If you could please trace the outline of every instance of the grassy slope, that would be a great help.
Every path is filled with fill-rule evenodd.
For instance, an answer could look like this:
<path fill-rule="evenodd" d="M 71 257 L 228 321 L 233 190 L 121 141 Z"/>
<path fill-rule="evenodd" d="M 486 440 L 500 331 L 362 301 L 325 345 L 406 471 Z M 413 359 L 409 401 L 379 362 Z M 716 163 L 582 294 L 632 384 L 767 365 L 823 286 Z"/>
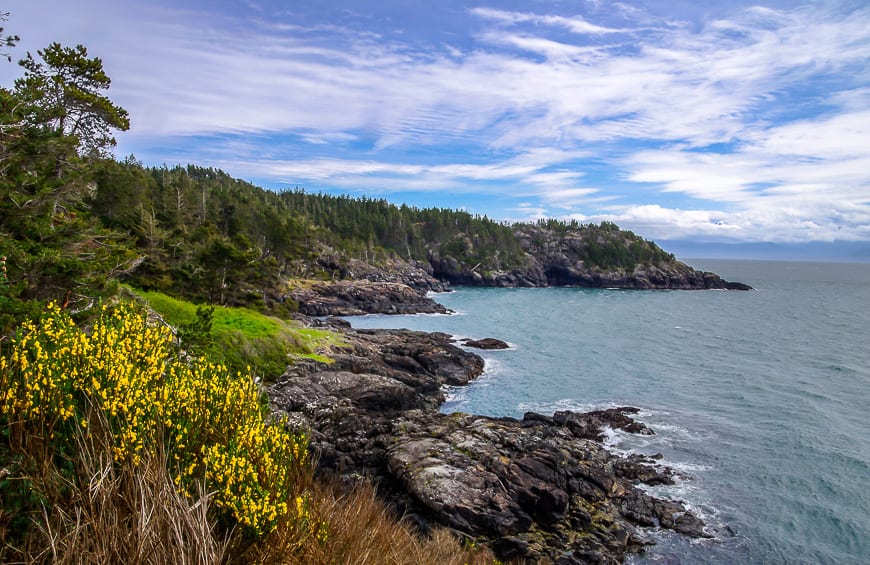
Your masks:
<path fill-rule="evenodd" d="M 214 306 L 212 333 L 214 341 L 214 352 L 233 369 L 242 370 L 249 365 L 253 374 L 265 380 L 273 380 L 281 374 L 289 363 L 296 359 L 305 358 L 330 363 L 329 350 L 333 347 L 340 347 L 346 344 L 339 334 L 327 330 L 303 327 L 297 323 L 262 314 L 246 308 L 234 308 Z M 195 322 L 197 309 L 195 304 L 152 291 L 130 290 L 137 296 L 142 299 L 169 324 L 176 328 Z"/>

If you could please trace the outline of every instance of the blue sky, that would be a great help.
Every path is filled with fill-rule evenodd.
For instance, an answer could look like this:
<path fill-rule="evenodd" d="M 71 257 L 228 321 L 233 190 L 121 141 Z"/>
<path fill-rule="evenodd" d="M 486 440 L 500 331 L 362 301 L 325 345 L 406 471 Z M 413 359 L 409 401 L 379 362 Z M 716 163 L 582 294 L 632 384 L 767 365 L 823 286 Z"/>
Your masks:
<path fill-rule="evenodd" d="M 11 13 L 6 29 L 23 37 L 13 58 L 55 42 L 87 45 L 90 54 L 101 57 L 113 83 L 108 95 L 131 112 L 131 131 L 118 135 L 118 157 L 134 154 L 148 165 L 195 163 L 215 167 L 268 188 L 365 195 L 421 206 L 461 208 L 497 219 L 573 218 L 583 222 L 613 221 L 650 239 L 729 243 L 870 242 L 870 8 L 863 2 L 548 1 L 242 1 L 18 0 L 1 6 Z M 9 85 L 20 72 L 14 64 L 0 65 L 0 84 Z"/>

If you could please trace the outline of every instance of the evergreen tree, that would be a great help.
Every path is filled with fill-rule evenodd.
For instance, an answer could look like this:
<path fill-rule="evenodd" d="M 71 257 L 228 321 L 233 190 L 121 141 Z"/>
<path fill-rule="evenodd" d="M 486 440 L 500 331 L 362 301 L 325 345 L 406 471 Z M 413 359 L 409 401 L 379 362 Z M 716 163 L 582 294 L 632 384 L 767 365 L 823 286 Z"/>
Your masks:
<path fill-rule="evenodd" d="M 28 124 L 74 138 L 81 154 L 103 155 L 117 143 L 111 133 L 112 129 L 126 131 L 130 125 L 127 111 L 111 102 L 102 92 L 110 87 L 111 81 L 104 71 L 101 59 L 88 57 L 86 48 L 82 44 L 70 49 L 58 43 L 53 43 L 46 48 L 38 51 L 39 59 L 35 58 L 29 53 L 19 63 L 25 70 L 25 76 L 15 82 L 16 93 L 25 104 L 24 110 Z"/>
<path fill-rule="evenodd" d="M 103 290 L 106 283 L 130 258 L 129 249 L 119 234 L 112 233 L 93 220 L 83 201 L 91 196 L 94 155 L 106 150 L 115 141 L 108 136 L 109 128 L 126 129 L 129 124 L 125 112 L 98 93 L 110 84 L 99 59 L 88 59 L 84 48 L 69 49 L 54 44 L 39 52 L 40 62 L 29 55 L 22 63 L 26 76 L 16 81 L 14 90 L 0 89 L 0 254 L 7 256 L 8 283 L 3 290 L 7 308 L 23 312 L 19 305 L 50 298 L 77 309 L 86 309 Z M 4 333 L 14 320 L 4 323 Z"/>

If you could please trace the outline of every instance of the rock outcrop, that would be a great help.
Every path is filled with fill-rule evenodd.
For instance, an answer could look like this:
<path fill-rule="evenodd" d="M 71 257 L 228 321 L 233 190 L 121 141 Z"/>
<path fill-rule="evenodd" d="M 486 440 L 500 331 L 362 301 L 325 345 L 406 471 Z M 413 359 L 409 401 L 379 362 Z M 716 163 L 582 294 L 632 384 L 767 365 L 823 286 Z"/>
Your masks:
<path fill-rule="evenodd" d="M 372 314 L 448 313 L 447 309 L 427 296 L 425 291 L 413 288 L 407 284 L 399 282 L 374 282 L 367 280 L 341 280 L 333 282 L 307 281 L 304 285 L 289 290 L 287 296 L 298 303 L 299 313 L 310 316 L 346 316 Z"/>
<path fill-rule="evenodd" d="M 429 260 L 434 276 L 455 285 L 473 286 L 518 287 L 572 286 L 598 288 L 651 289 L 678 289 L 691 290 L 708 289 L 751 290 L 749 285 L 726 281 L 714 273 L 699 271 L 679 261 L 653 243 L 618 228 L 589 226 L 572 231 L 557 232 L 546 227 L 524 224 L 516 227 L 514 232 L 525 254 L 520 264 L 507 268 L 495 268 L 480 263 L 468 264 L 451 256 L 444 256 L 436 249 L 430 251 Z"/>
<path fill-rule="evenodd" d="M 460 245 L 445 245 L 437 241 L 427 244 L 426 261 L 406 260 L 396 256 L 389 259 L 380 258 L 377 266 L 359 258 L 349 259 L 327 254 L 317 260 L 318 267 L 335 279 L 402 284 L 420 292 L 447 290 L 447 285 L 502 287 L 529 287 L 570 286 L 599 288 L 700 290 L 705 289 L 752 290 L 749 285 L 725 280 L 716 274 L 697 270 L 678 260 L 652 242 L 606 222 L 600 225 L 516 224 L 513 228 L 514 242 L 504 249 L 494 249 L 490 245 L 478 250 L 475 237 L 459 234 Z M 394 301 L 379 301 L 382 307 L 388 308 Z"/>
<path fill-rule="evenodd" d="M 507 349 L 510 347 L 508 343 L 494 338 L 483 338 L 481 339 L 467 339 L 461 340 L 464 346 L 478 349 L 489 350 L 494 350 Z"/>
<path fill-rule="evenodd" d="M 336 256 L 323 256 L 317 260 L 318 266 L 325 271 L 331 273 L 337 280 L 347 280 L 368 281 L 376 283 L 392 283 L 403 284 L 423 293 L 430 291 L 437 292 L 447 291 L 447 284 L 433 276 L 433 270 L 429 262 L 413 261 L 407 261 L 399 257 L 394 257 L 387 259 L 381 258 L 376 265 L 360 258 L 342 259 Z"/>
<path fill-rule="evenodd" d="M 458 533 L 491 545 L 500 558 L 557 563 L 615 563 L 652 541 L 641 532 L 644 527 L 668 528 L 695 537 L 705 536 L 702 522 L 681 504 L 648 495 L 637 485 L 671 483 L 673 474 L 653 459 L 641 456 L 622 457 L 608 451 L 600 442 L 604 425 L 646 435 L 653 432 L 630 417 L 636 409 L 622 408 L 586 413 L 558 412 L 552 416 L 530 413 L 519 419 L 438 413 L 444 385 L 462 386 L 483 372 L 481 357 L 456 346 L 449 335 L 406 331 L 344 329 L 351 347 L 333 353 L 334 363 L 298 363 L 268 389 L 274 411 L 287 415 L 294 424 L 311 430 L 311 444 L 319 456 L 320 472 L 347 477 L 369 476 L 377 481 L 381 494 L 425 528 L 435 523 L 445 524 Z"/>
<path fill-rule="evenodd" d="M 670 528 L 692 536 L 703 536 L 703 524 L 679 503 L 652 498 L 636 487 L 637 483 L 672 484 L 670 473 L 656 468 L 653 460 L 642 457 L 620 458 L 605 449 L 600 443 L 574 430 L 595 428 L 595 419 L 573 428 L 540 414 L 527 414 L 522 420 L 489 418 L 458 413 L 450 415 L 431 412 L 408 412 L 395 421 L 387 448 L 388 469 L 421 508 L 424 521 L 433 518 L 467 535 L 491 540 L 501 559 L 517 558 L 575 563 L 618 561 L 649 542 L 637 526 Z M 572 420 L 584 420 L 586 415 L 572 413 Z M 600 428 L 589 435 L 600 435 Z"/>
<path fill-rule="evenodd" d="M 542 257 L 528 256 L 528 265 L 508 270 L 497 270 L 481 272 L 465 270 L 463 266 L 449 259 L 435 259 L 435 274 L 451 284 L 463 286 L 520 287 L 572 286 L 590 288 L 614 288 L 647 290 L 656 289 L 695 290 L 752 290 L 752 287 L 743 283 L 726 281 L 714 273 L 696 270 L 678 261 L 639 265 L 629 270 L 620 268 L 604 269 L 587 263 L 566 252 Z"/>

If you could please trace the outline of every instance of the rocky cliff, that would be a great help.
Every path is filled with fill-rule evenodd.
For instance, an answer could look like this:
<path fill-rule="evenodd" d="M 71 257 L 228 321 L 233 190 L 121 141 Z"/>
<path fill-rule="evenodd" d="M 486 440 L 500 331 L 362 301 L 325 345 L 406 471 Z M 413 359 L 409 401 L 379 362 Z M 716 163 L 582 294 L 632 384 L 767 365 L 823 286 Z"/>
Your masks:
<path fill-rule="evenodd" d="M 286 297 L 296 301 L 300 313 L 311 316 L 349 316 L 369 314 L 405 314 L 428 313 L 448 313 L 447 309 L 427 296 L 425 292 L 418 290 L 400 282 L 372 282 L 368 280 L 360 280 L 352 281 L 344 280 L 332 282 L 308 281 L 289 290 Z"/>
<path fill-rule="evenodd" d="M 317 263 L 319 272 L 331 273 L 332 282 L 297 281 L 281 300 L 289 298 L 298 303 L 300 313 L 314 316 L 371 314 L 446 313 L 445 309 L 426 296 L 427 291 L 446 291 L 449 286 L 528 287 L 569 286 L 595 288 L 700 290 L 705 289 L 751 290 L 747 284 L 726 281 L 716 274 L 697 270 L 681 262 L 655 244 L 612 224 L 590 225 L 573 225 L 552 222 L 543 224 L 518 224 L 513 227 L 514 250 L 493 249 L 473 236 L 456 237 L 447 244 L 433 242 L 427 246 L 427 261 L 404 260 L 396 255 L 373 264 L 361 259 L 348 259 L 332 254 L 321 256 Z"/>
<path fill-rule="evenodd" d="M 550 228 L 528 224 L 516 225 L 514 232 L 524 252 L 523 258 L 516 264 L 504 268 L 489 261 L 470 260 L 442 254 L 437 248 L 430 251 L 429 259 L 434 277 L 458 285 L 508 287 L 572 286 L 600 288 L 659 289 L 713 289 L 750 290 L 748 285 L 726 281 L 714 273 L 698 271 L 679 261 L 653 243 L 613 226 L 585 226 L 572 230 Z M 464 255 L 473 256 L 473 243 L 469 239 Z"/>
<path fill-rule="evenodd" d="M 396 330 L 351 330 L 339 321 L 319 323 L 340 325 L 351 345 L 333 353 L 335 361 L 330 364 L 312 362 L 294 365 L 268 391 L 274 411 L 289 416 L 294 425 L 311 430 L 312 446 L 319 455 L 320 471 L 349 479 L 364 476 L 374 478 L 382 495 L 425 529 L 435 523 L 447 525 L 459 534 L 492 546 L 500 558 L 563 563 L 615 563 L 652 542 L 642 528 L 667 528 L 696 538 L 705 536 L 702 522 L 680 503 L 647 495 L 639 486 L 673 482 L 673 473 L 652 458 L 619 456 L 606 450 L 600 440 L 605 425 L 644 435 L 654 432 L 630 418 L 635 409 L 625 408 L 581 414 L 560 411 L 552 416 L 529 413 L 520 419 L 439 413 L 444 385 L 463 386 L 483 371 L 483 359 L 457 346 L 448 335 Z"/>

